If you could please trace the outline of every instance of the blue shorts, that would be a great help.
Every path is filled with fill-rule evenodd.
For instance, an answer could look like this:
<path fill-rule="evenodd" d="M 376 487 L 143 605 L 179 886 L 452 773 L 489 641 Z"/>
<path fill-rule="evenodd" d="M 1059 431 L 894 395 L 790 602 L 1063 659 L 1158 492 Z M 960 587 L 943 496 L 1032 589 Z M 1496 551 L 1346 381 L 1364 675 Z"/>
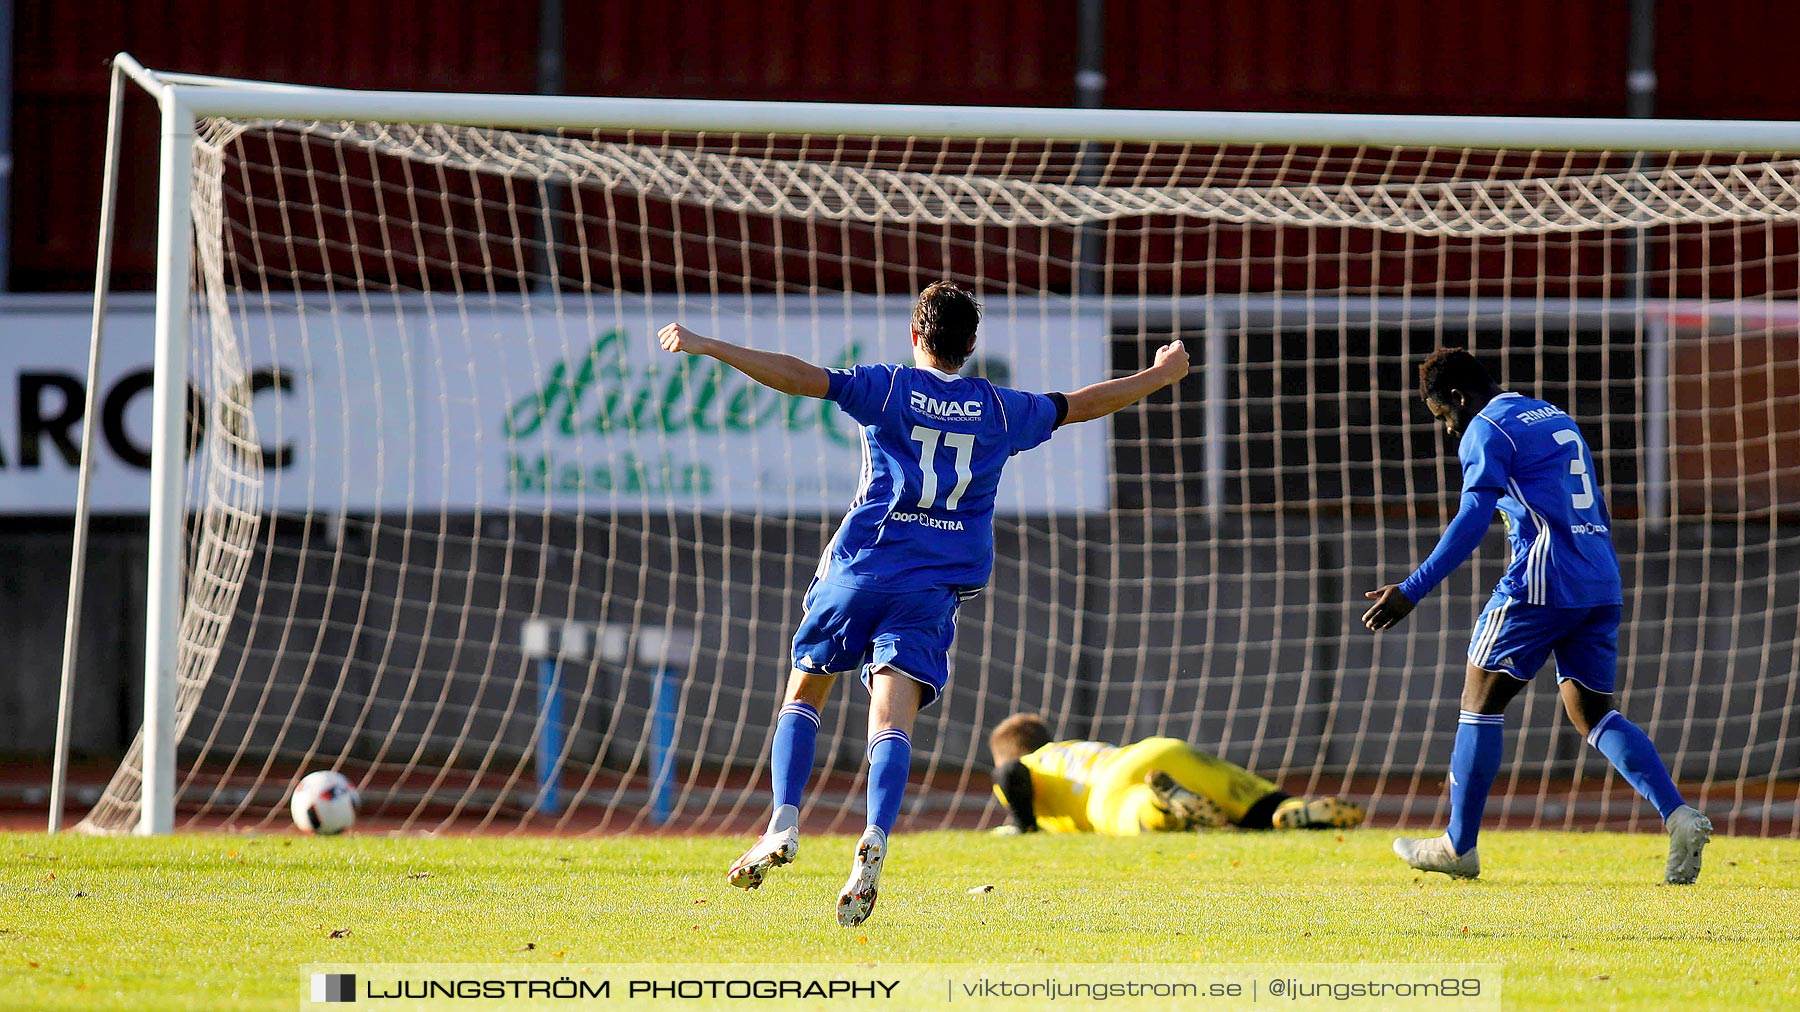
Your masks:
<path fill-rule="evenodd" d="M 948 655 L 954 637 L 958 595 L 949 589 L 891 592 L 843 585 L 815 578 L 804 597 L 804 613 L 792 645 L 793 668 L 807 672 L 838 674 L 860 669 L 865 687 L 873 670 L 885 668 L 910 678 L 922 686 L 921 709 L 930 706 L 941 695 L 948 678 Z"/>
<path fill-rule="evenodd" d="M 1529 604 L 1496 592 L 1476 622 L 1468 655 L 1469 663 L 1486 670 L 1501 672 L 1523 681 L 1532 678 L 1552 653 L 1556 657 L 1558 681 L 1570 680 L 1598 693 L 1611 693 L 1615 690 L 1618 634 L 1622 611 L 1620 604 L 1581 608 L 1563 608 Z"/>

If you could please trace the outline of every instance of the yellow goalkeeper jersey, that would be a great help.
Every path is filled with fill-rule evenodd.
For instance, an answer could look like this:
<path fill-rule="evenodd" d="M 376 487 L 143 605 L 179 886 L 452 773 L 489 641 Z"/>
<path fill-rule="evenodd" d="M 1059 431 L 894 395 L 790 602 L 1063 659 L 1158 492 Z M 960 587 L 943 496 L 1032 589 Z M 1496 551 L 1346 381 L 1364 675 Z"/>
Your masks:
<path fill-rule="evenodd" d="M 1019 760 L 1031 773 L 1034 813 L 1039 829 L 1048 832 L 1076 833 L 1094 831 L 1087 812 L 1090 792 L 1101 771 L 1120 750 L 1117 746 L 1095 741 L 1071 740 L 1047 744 Z M 997 785 L 994 793 L 1005 804 L 1005 795 Z"/>

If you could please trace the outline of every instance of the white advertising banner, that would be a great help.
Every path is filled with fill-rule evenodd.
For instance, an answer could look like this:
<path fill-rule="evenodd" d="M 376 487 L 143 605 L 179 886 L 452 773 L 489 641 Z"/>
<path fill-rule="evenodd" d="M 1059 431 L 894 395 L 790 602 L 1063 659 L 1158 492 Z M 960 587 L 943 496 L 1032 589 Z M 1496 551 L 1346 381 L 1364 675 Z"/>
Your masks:
<path fill-rule="evenodd" d="M 463 302 L 409 297 L 251 308 L 237 314 L 264 463 L 263 506 L 281 512 L 669 509 L 769 513 L 834 513 L 851 499 L 862 467 L 855 425 L 830 402 L 782 396 L 711 360 L 668 355 L 654 343 L 660 325 L 675 319 L 702 333 L 831 365 L 910 361 L 910 299 L 863 297 L 825 299 L 612 297 Z M 75 502 L 89 328 L 85 301 L 29 297 L 0 301 L 0 513 L 68 514 Z M 147 509 L 153 316 L 147 300 L 129 300 L 110 314 L 101 380 L 94 504 L 98 511 L 134 513 Z M 1029 391 L 1071 390 L 1108 375 L 1106 318 L 1057 300 L 996 300 L 987 307 L 976 358 L 994 380 Z M 1010 464 L 999 500 L 1002 513 L 1103 511 L 1110 497 L 1106 422 L 1070 427 Z"/>

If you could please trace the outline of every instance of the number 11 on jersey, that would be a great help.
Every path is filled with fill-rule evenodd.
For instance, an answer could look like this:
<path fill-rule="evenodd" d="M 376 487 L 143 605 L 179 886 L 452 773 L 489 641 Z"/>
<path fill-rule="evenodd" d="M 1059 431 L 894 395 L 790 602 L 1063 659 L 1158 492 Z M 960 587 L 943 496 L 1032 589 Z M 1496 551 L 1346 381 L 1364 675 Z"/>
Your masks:
<path fill-rule="evenodd" d="M 922 484 L 918 507 L 927 510 L 935 505 L 938 488 L 938 478 L 935 468 L 935 454 L 940 441 L 956 451 L 954 466 L 957 479 L 953 489 L 945 501 L 945 510 L 955 510 L 972 477 L 970 463 L 975 442 L 975 434 L 946 432 L 915 424 L 911 432 L 911 439 L 921 445 L 920 460 Z"/>

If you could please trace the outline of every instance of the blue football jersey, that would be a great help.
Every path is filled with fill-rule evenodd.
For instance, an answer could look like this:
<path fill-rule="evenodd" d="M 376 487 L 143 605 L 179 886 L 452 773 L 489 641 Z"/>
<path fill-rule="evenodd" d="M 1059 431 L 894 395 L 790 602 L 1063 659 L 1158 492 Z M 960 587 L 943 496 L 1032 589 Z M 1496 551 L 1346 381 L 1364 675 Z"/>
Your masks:
<path fill-rule="evenodd" d="M 1602 492 L 1595 483 L 1591 452 L 1575 423 L 1561 408 L 1511 392 L 1496 396 L 1467 427 L 1458 445 L 1465 492 L 1483 487 L 1500 491 L 1498 507 L 1506 523 L 1513 558 L 1496 591 L 1526 603 L 1572 608 L 1622 603 L 1620 570 L 1610 535 L 1610 515 Z"/>
<path fill-rule="evenodd" d="M 842 584 L 898 591 L 941 588 L 970 593 L 986 585 L 992 569 L 994 500 L 1005 462 L 1013 455 L 1047 441 L 1065 409 L 1055 397 L 998 387 L 985 380 L 908 366 L 878 365 L 831 371 L 828 397 L 861 425 L 862 470 L 859 490 L 819 566 L 818 577 Z"/>

